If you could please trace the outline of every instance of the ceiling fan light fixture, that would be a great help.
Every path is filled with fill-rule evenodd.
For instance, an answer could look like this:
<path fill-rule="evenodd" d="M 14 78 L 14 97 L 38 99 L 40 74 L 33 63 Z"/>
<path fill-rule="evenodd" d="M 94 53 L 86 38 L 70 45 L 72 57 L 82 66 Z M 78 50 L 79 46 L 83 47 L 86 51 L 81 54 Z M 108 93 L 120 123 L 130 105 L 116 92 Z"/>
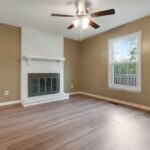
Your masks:
<path fill-rule="evenodd" d="M 87 29 L 89 25 L 90 21 L 90 19 L 86 17 L 85 16 L 82 20 L 82 29 Z"/>
<path fill-rule="evenodd" d="M 76 27 L 78 27 L 80 23 L 81 22 L 77 19 L 73 21 L 73 25 Z"/>

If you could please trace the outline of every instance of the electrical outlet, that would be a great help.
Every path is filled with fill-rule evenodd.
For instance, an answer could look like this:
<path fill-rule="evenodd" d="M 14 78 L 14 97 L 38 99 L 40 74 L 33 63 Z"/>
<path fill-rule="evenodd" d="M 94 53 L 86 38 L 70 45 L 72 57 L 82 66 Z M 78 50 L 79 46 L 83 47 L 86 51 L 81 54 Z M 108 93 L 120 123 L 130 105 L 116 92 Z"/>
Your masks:
<path fill-rule="evenodd" d="M 72 90 L 74 87 L 74 85 L 72 83 L 71 86 Z"/>
<path fill-rule="evenodd" d="M 4 93 L 5 96 L 8 96 L 9 94 L 9 90 L 5 90 Z"/>

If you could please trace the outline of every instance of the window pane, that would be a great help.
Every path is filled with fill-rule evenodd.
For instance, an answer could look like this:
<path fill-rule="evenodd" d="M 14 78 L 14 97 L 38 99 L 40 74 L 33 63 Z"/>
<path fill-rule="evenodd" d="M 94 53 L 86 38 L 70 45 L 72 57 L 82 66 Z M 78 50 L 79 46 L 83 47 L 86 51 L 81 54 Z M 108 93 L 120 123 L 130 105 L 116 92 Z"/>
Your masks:
<path fill-rule="evenodd" d="M 126 62 L 133 62 L 137 61 L 137 39 L 133 39 L 131 40 L 125 41 L 127 40 L 115 42 L 113 45 L 113 61 L 117 63 Z"/>

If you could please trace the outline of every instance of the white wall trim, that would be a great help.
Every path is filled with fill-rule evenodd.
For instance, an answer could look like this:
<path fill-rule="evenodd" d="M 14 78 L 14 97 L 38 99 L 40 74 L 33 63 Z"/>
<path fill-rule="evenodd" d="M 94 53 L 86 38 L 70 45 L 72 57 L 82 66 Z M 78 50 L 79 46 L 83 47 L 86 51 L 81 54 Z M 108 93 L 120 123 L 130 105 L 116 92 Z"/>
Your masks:
<path fill-rule="evenodd" d="M 5 106 L 9 105 L 18 104 L 22 102 L 19 100 L 15 100 L 13 101 L 2 102 L 1 101 L 0 106 Z"/>
<path fill-rule="evenodd" d="M 82 94 L 83 95 L 90 96 L 92 97 L 101 99 L 106 101 L 113 102 L 128 106 L 141 109 L 144 110 L 150 111 L 150 107 L 146 106 L 133 103 L 124 101 L 122 100 L 112 98 L 108 97 L 106 97 L 98 95 L 85 92 L 79 91 L 75 92 L 69 93 L 70 97 L 72 95 Z M 0 103 L 0 106 L 5 106 L 9 105 L 18 104 L 22 102 L 19 100 L 15 100 L 13 101 L 4 102 Z"/>
<path fill-rule="evenodd" d="M 69 93 L 69 96 L 76 95 L 82 93 L 79 91 L 75 91 L 77 92 L 73 92 Z"/>
<path fill-rule="evenodd" d="M 122 100 L 116 99 L 108 97 L 98 95 L 85 92 L 79 91 L 78 92 L 74 92 L 75 94 L 73 95 L 77 94 L 81 94 L 92 97 L 104 100 L 109 102 L 113 102 L 124 105 L 129 106 L 135 108 L 142 109 L 143 110 L 150 111 L 150 107 L 138 104 L 132 103 L 133 102 L 129 102 Z M 70 95 L 72 95 L 71 92 Z"/>

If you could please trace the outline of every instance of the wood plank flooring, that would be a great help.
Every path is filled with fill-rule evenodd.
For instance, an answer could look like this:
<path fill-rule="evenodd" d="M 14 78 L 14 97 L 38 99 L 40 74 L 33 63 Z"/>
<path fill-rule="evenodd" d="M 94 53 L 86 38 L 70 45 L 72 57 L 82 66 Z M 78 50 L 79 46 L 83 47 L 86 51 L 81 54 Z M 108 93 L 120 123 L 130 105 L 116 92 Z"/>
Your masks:
<path fill-rule="evenodd" d="M 23 108 L 20 104 L 10 106 L 0 107 L 0 150 L 150 150 L 150 114 L 148 113 L 122 106 L 113 104 L 106 102 L 98 100 L 94 98 L 79 95 L 73 97 L 69 100 L 58 102 L 44 104 Z"/>

